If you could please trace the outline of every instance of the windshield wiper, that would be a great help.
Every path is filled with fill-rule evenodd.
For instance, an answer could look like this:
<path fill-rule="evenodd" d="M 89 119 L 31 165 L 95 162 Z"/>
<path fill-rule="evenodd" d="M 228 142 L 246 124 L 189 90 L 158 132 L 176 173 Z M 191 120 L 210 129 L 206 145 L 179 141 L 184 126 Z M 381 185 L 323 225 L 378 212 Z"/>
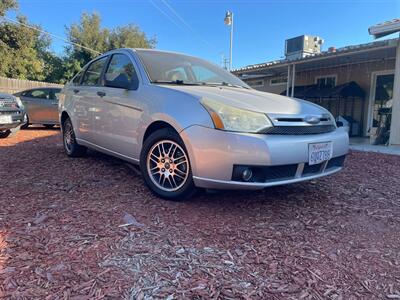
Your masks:
<path fill-rule="evenodd" d="M 153 83 L 160 84 L 167 84 L 184 85 L 199 85 L 199 83 L 191 82 L 187 82 L 183 80 L 177 80 L 165 81 L 159 80 L 155 80 L 151 82 Z"/>
<path fill-rule="evenodd" d="M 225 86 L 239 88 L 243 88 L 248 89 L 247 87 L 239 85 L 233 84 L 226 82 L 222 81 L 224 82 L 201 82 L 202 85 L 213 86 Z"/>

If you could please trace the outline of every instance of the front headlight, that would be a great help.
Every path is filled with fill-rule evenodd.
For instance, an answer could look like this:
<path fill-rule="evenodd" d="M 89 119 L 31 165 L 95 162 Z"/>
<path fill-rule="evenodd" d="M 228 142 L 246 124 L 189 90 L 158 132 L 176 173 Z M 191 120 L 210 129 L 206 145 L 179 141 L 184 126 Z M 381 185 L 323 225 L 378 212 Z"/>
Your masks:
<path fill-rule="evenodd" d="M 24 108 L 24 106 L 20 98 L 19 97 L 15 97 L 15 99 L 19 108 L 22 108 L 20 109 Z"/>
<path fill-rule="evenodd" d="M 272 123 L 265 114 L 237 108 L 214 101 L 207 99 L 202 99 L 201 103 L 206 109 L 209 113 L 213 121 L 215 128 L 228 131 L 242 132 L 253 133 L 258 133 L 267 128 L 272 127 Z"/>

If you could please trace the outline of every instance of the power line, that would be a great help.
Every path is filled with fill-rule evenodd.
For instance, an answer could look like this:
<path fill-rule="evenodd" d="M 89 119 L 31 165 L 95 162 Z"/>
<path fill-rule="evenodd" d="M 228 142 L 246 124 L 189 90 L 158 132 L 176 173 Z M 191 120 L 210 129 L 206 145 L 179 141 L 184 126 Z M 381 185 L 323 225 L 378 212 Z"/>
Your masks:
<path fill-rule="evenodd" d="M 211 44 L 200 36 L 193 28 L 169 3 L 165 0 L 161 0 L 161 1 L 174 16 L 183 24 L 185 28 L 192 32 L 195 35 L 205 44 L 210 47 L 212 45 Z M 155 4 L 154 0 L 149 0 L 151 4 L 165 16 L 174 24 L 178 27 L 182 29 L 183 29 L 181 25 L 177 22 L 164 10 L 159 6 Z"/>
<path fill-rule="evenodd" d="M 161 0 L 161 1 L 178 19 L 193 33 L 204 43 L 208 46 L 211 46 L 211 44 L 206 40 L 201 37 L 193 28 L 169 3 L 165 0 Z"/>
<path fill-rule="evenodd" d="M 174 24 L 178 27 L 181 27 L 176 21 L 163 10 L 157 5 L 155 3 L 153 0 L 149 0 L 150 3 L 160 12 L 166 17 Z"/>
<path fill-rule="evenodd" d="M 189 30 L 194 31 L 194 29 L 184 20 L 170 4 L 166 1 L 165 0 L 161 0 L 162 3 L 177 17 Z"/>
<path fill-rule="evenodd" d="M 51 33 L 41 29 L 29 25 L 22 22 L 17 21 L 4 16 L 0 18 L 2 18 L 12 23 L 17 24 L 42 33 L 48 35 L 52 37 L 63 41 L 66 43 L 71 44 L 75 46 L 92 52 L 96 54 L 103 54 L 100 52 L 85 46 L 79 44 L 68 40 L 62 37 Z"/>

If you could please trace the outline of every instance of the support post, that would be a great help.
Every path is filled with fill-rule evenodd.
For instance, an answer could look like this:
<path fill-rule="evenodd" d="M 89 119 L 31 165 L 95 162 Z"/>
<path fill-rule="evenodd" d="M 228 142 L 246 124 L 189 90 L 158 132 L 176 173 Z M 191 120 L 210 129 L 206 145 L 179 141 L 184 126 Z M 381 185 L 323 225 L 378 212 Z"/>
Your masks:
<path fill-rule="evenodd" d="M 395 69 L 394 81 L 393 94 L 393 99 L 392 110 L 391 123 L 390 134 L 389 145 L 400 145 L 400 38 L 397 42 L 396 54 Z"/>
<path fill-rule="evenodd" d="M 290 82 L 290 69 L 291 65 L 288 65 L 287 81 L 286 94 L 286 96 L 289 96 Z"/>
<path fill-rule="evenodd" d="M 230 35 L 230 51 L 229 68 L 230 72 L 232 69 L 232 55 L 233 39 L 233 32 L 234 20 L 234 16 L 232 12 L 231 14 L 231 18 Z"/>
<path fill-rule="evenodd" d="M 292 83 L 291 81 L 292 86 L 291 93 L 291 97 L 294 98 L 294 94 L 295 82 L 295 72 L 296 66 L 297 65 L 293 64 L 292 73 Z"/>

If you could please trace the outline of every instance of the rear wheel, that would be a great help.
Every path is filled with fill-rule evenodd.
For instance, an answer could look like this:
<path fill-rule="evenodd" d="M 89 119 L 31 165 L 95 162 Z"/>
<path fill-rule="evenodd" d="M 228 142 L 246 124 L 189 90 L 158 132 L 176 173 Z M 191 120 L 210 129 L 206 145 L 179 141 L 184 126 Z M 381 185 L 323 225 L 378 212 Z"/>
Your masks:
<path fill-rule="evenodd" d="M 161 129 L 150 135 L 144 142 L 141 154 L 140 165 L 144 179 L 146 183 L 154 194 L 165 199 L 178 201 L 186 199 L 193 195 L 196 190 L 193 182 L 191 168 L 187 151 L 183 142 L 178 134 L 173 129 Z"/>
<path fill-rule="evenodd" d="M 76 140 L 74 131 L 71 120 L 68 117 L 64 122 L 62 126 L 63 130 L 63 141 L 64 149 L 67 155 L 73 157 L 80 157 L 85 155 L 87 150 L 87 148 L 78 144 Z"/>

